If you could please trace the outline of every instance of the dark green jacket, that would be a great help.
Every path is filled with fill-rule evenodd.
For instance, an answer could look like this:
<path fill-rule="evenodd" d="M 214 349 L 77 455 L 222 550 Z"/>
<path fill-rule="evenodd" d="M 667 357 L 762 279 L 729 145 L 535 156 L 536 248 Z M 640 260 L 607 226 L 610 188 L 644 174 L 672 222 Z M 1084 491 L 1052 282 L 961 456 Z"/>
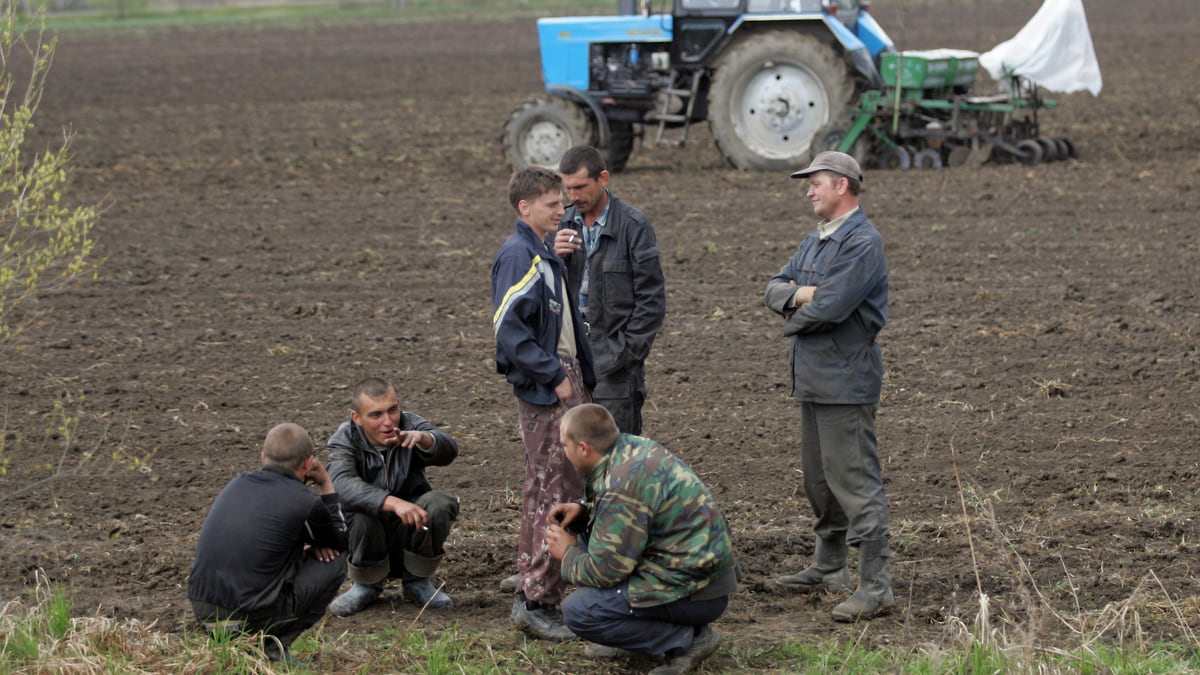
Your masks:
<path fill-rule="evenodd" d="M 628 581 L 629 602 L 634 607 L 653 607 L 693 595 L 733 569 L 732 539 L 727 522 L 710 491 L 684 462 L 650 439 L 621 433 L 614 446 L 587 479 L 588 516 L 587 545 L 571 545 L 562 562 L 562 576 L 569 582 L 583 587 L 610 588 Z"/>

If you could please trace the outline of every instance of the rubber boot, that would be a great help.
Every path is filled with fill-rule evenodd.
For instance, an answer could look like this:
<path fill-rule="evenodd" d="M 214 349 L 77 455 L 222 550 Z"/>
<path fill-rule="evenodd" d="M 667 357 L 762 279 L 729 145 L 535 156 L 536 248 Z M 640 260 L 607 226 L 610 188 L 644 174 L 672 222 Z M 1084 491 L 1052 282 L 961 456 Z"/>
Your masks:
<path fill-rule="evenodd" d="M 434 587 L 427 577 L 403 581 L 403 589 L 402 593 L 404 598 L 418 605 L 432 609 L 441 609 L 453 606 L 453 600 L 449 595 Z"/>
<path fill-rule="evenodd" d="M 848 550 L 844 536 L 832 539 L 817 538 L 813 559 L 809 567 L 796 574 L 780 577 L 777 581 L 782 587 L 803 592 L 812 592 L 823 589 L 837 593 L 848 592 L 851 587 L 850 573 L 846 565 L 846 559 Z"/>
<path fill-rule="evenodd" d="M 519 573 L 510 576 L 501 581 L 499 587 L 501 592 L 508 593 L 517 593 L 520 589 L 521 578 Z"/>
<path fill-rule="evenodd" d="M 887 539 L 874 539 L 861 542 L 859 546 L 859 585 L 851 597 L 834 608 L 832 615 L 835 621 L 844 622 L 853 622 L 859 620 L 867 620 L 890 611 L 895 605 L 889 566 L 892 551 L 888 548 Z"/>
<path fill-rule="evenodd" d="M 349 616 L 364 609 L 376 599 L 382 591 L 382 584 L 366 584 L 354 583 L 351 588 L 334 599 L 329 606 L 330 612 L 336 616 L 343 617 Z"/>

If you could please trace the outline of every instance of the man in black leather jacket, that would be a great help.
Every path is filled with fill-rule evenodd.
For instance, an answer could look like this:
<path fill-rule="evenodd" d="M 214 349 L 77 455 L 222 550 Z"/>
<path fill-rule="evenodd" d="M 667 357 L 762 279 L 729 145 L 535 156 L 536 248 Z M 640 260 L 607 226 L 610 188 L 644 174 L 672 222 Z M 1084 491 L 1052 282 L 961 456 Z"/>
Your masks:
<path fill-rule="evenodd" d="M 590 146 L 575 146 L 565 153 L 559 166 L 567 196 L 573 205 L 565 213 L 553 240 L 554 252 L 566 262 L 568 287 L 572 298 L 577 298 L 585 319 L 597 383 L 592 392 L 592 400 L 609 410 L 623 433 L 641 434 L 642 408 L 647 395 L 643 365 L 666 315 L 665 283 L 655 233 L 646 214 L 614 197 L 608 189 L 609 173 L 599 152 Z"/>
<path fill-rule="evenodd" d="M 458 514 L 458 499 L 432 489 L 425 475 L 425 467 L 449 465 L 459 452 L 455 440 L 415 413 L 401 411 L 393 385 L 383 379 L 369 377 L 354 388 L 350 420 L 341 424 L 328 441 L 330 475 L 347 511 L 350 544 L 349 573 L 353 586 L 330 604 L 331 613 L 344 617 L 362 610 L 378 597 L 387 578 L 401 578 L 404 598 L 434 610 L 454 604 L 450 596 L 434 587 L 429 579 L 444 555 L 443 545 Z"/>

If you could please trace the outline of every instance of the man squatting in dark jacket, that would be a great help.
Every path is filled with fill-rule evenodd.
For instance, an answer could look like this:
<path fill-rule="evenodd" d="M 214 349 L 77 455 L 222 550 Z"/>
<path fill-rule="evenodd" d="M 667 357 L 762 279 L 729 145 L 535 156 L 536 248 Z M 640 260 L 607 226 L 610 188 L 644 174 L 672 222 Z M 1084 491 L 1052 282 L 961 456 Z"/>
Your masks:
<path fill-rule="evenodd" d="M 578 298 L 592 351 L 597 382 L 591 399 L 609 410 L 623 433 L 642 434 L 642 408 L 647 396 L 644 364 L 666 314 L 665 284 L 655 232 L 644 213 L 613 196 L 608 189 L 609 175 L 600 152 L 585 145 L 572 147 L 561 158 L 559 169 L 571 207 L 567 209 L 552 243 L 556 253 L 565 261 L 570 295 Z"/>
<path fill-rule="evenodd" d="M 666 660 L 650 675 L 678 675 L 689 671 L 718 649 L 720 637 L 709 625 L 723 613 L 738 582 L 728 524 L 709 489 L 684 462 L 650 439 L 620 432 L 610 413 L 600 405 L 588 404 L 568 410 L 560 425 L 564 454 L 585 479 L 586 504 L 561 504 L 552 510 L 548 522 L 551 554 L 562 561 L 563 577 L 579 587 L 562 603 L 566 624 L 578 635 L 595 643 L 584 648 L 589 657 L 611 657 L 629 651 Z"/>
<path fill-rule="evenodd" d="M 313 444 L 307 432 L 296 424 L 284 423 L 269 430 L 261 451 L 262 469 L 234 477 L 217 496 L 201 529 L 187 591 L 197 620 L 211 630 L 216 622 L 226 622 L 229 629 L 263 633 L 274 638 L 266 641 L 265 650 L 270 660 L 290 660 L 288 648 L 302 632 L 320 620 L 346 575 L 346 527 L 334 486 L 324 467 L 313 455 Z M 320 497 L 312 493 L 304 484 L 310 481 L 319 485 Z"/>
<path fill-rule="evenodd" d="M 546 244 L 547 236 L 556 230 L 563 213 L 562 181 L 558 173 L 539 167 L 530 167 L 514 172 L 509 185 L 509 200 L 519 216 L 514 231 L 496 253 L 491 275 L 497 371 L 507 377 L 517 398 L 521 433 L 525 449 L 525 469 L 517 559 L 521 592 L 510 614 L 516 626 L 537 637 L 550 640 L 566 640 L 575 637 L 564 624 L 558 606 L 566 593 L 558 562 L 548 554 L 545 520 L 554 505 L 582 498 L 582 481 L 562 452 L 558 429 L 559 419 L 569 407 L 590 401 L 589 388 L 594 385 L 591 354 L 578 306 L 566 287 L 563 263 Z"/>
<path fill-rule="evenodd" d="M 817 539 L 810 567 L 779 579 L 780 586 L 808 592 L 824 588 L 837 592 L 849 591 L 850 577 L 846 564 L 848 545 L 858 548 L 860 583 L 852 595 L 832 610 L 835 621 L 870 619 L 894 606 L 889 567 L 889 510 L 882 482 L 874 420 L 880 399 L 883 370 L 881 352 L 875 338 L 887 320 L 888 272 L 881 236 L 857 203 L 863 177 L 858 162 L 845 152 L 819 152 L 809 167 L 791 174 L 792 178 L 808 178 L 807 196 L 821 224 L 807 235 L 790 261 L 771 279 L 766 288 L 766 306 L 786 318 L 784 335 L 791 337 L 790 365 L 794 397 L 800 404 L 800 451 L 805 491 L 814 512 Z"/>
<path fill-rule="evenodd" d="M 458 499 L 432 489 L 425 475 L 425 466 L 448 466 L 457 456 L 458 448 L 455 440 L 415 413 L 402 412 L 394 387 L 384 379 L 369 378 L 354 387 L 349 421 L 343 422 L 327 442 L 332 480 L 347 507 L 349 535 L 349 576 L 354 585 L 331 603 L 330 611 L 337 616 L 348 616 L 365 608 L 379 596 L 387 578 L 401 578 L 405 599 L 434 610 L 453 605 L 451 597 L 433 586 L 429 579 L 444 556 L 444 543 L 459 512 Z"/>

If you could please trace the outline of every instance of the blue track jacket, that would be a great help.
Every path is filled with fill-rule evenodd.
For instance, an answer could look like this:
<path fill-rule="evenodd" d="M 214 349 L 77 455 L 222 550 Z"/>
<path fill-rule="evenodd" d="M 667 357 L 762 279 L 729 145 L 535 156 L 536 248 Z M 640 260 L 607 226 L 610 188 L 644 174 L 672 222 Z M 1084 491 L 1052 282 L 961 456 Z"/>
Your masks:
<path fill-rule="evenodd" d="M 518 398 L 536 405 L 555 405 L 558 399 L 554 389 L 566 376 L 557 356 L 557 346 L 562 329 L 563 312 L 562 281 L 565 270 L 562 260 L 556 256 L 525 222 L 517 220 L 515 233 L 506 240 L 495 257 L 491 279 L 494 312 L 493 325 L 496 342 L 496 371 L 506 376 Z M 570 312 L 574 327 L 577 357 L 585 383 L 591 389 L 595 384 L 592 356 L 576 298 L 570 298 Z"/>

